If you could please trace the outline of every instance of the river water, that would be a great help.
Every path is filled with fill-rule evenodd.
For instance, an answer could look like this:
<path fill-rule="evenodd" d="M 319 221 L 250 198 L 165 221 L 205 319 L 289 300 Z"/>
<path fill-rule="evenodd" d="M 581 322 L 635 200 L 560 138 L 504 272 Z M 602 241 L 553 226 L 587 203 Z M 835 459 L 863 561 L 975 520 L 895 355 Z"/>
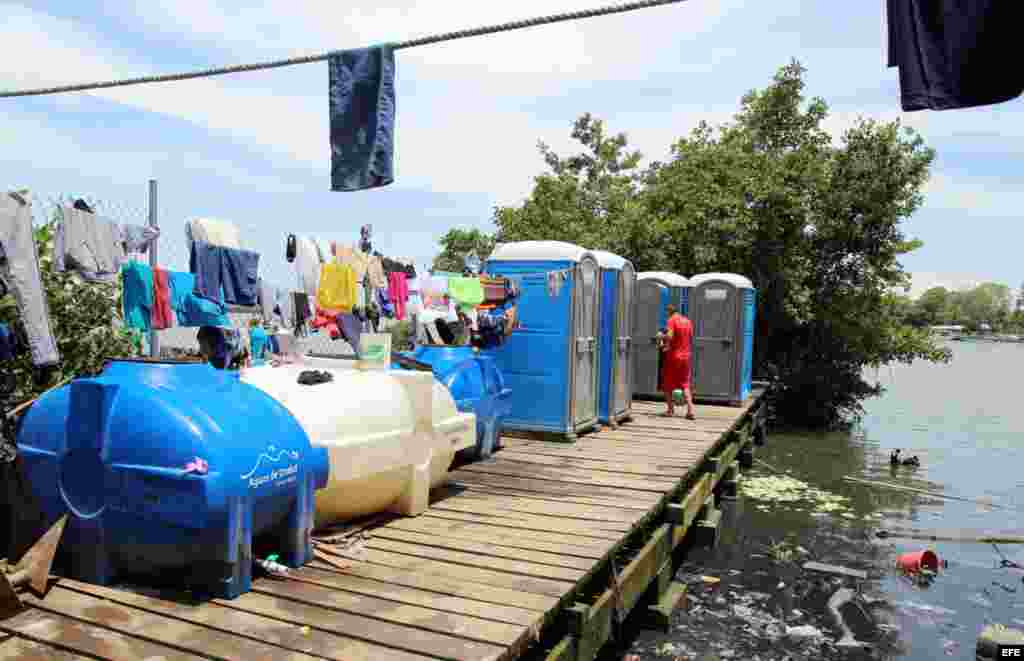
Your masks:
<path fill-rule="evenodd" d="M 842 433 L 773 433 L 757 454 L 758 462 L 744 479 L 787 475 L 819 490 L 848 498 L 846 512 L 826 512 L 804 501 L 777 502 L 746 496 L 724 507 L 724 528 L 716 551 L 692 551 L 677 578 L 690 584 L 688 605 L 677 612 L 669 633 L 644 632 L 627 638 L 628 649 L 608 653 L 607 658 L 635 655 L 641 659 L 774 659 L 867 658 L 918 661 L 946 658 L 973 659 L 977 635 L 988 622 L 1024 629 L 1024 571 L 1002 565 L 1002 557 L 1024 566 L 1024 544 L 990 544 L 967 541 L 923 541 L 898 537 L 895 531 L 911 529 L 945 537 L 1024 536 L 1024 375 L 1024 344 L 950 342 L 954 360 L 946 366 L 923 363 L 872 370 L 866 376 L 888 388 L 884 396 L 866 402 L 867 415 L 857 429 Z M 812 575 L 800 568 L 807 559 L 868 572 L 862 587 L 873 603 L 871 619 L 849 621 L 859 641 L 872 643 L 866 650 L 834 646 L 839 637 L 824 604 L 840 583 L 826 574 Z M 932 548 L 947 565 L 929 585 L 910 580 L 894 569 L 898 553 Z M 843 480 L 845 475 L 965 498 L 970 502 L 863 485 Z M 891 468 L 888 455 L 895 449 L 920 458 L 920 468 Z M 821 638 L 798 639 L 801 625 L 821 631 Z M 789 559 L 773 554 L 769 547 L 786 541 Z M 878 530 L 892 531 L 890 537 L 879 539 Z"/>

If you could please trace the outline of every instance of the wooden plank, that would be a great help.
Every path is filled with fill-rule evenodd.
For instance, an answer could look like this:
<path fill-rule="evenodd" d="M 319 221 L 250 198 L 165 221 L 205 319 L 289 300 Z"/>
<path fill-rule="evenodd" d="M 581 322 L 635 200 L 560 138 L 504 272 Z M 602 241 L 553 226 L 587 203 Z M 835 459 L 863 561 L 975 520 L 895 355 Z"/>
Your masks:
<path fill-rule="evenodd" d="M 422 517 L 428 520 L 439 519 L 497 526 L 515 530 L 522 529 L 542 532 L 565 533 L 576 535 L 586 540 L 598 542 L 602 541 L 617 542 L 624 536 L 623 532 L 604 529 L 591 528 L 579 529 L 573 526 L 564 525 L 560 526 L 555 523 L 534 518 L 529 519 L 501 517 L 484 513 L 468 513 L 456 511 L 449 511 L 436 508 L 423 513 Z"/>
<path fill-rule="evenodd" d="M 280 620 L 249 613 L 241 613 L 214 603 L 185 603 L 134 592 L 61 579 L 60 585 L 80 593 L 90 595 L 106 602 L 144 610 L 233 634 L 235 640 L 244 643 L 249 639 L 263 642 L 281 648 L 275 654 L 288 650 L 305 652 L 319 657 L 360 661 L 372 661 L 376 659 L 387 659 L 391 661 L 419 661 L 428 657 L 366 642 L 355 637 L 337 635 L 314 629 L 305 633 L 298 627 Z M 239 650 L 245 649 L 240 643 Z"/>
<path fill-rule="evenodd" d="M 561 458 L 586 462 L 600 462 L 645 463 L 665 469 L 685 470 L 691 467 L 695 461 L 700 459 L 703 453 L 697 449 L 684 449 L 680 451 L 668 451 L 665 457 L 644 452 L 642 448 L 628 447 L 595 446 L 584 451 L 567 451 L 554 448 L 536 447 L 510 448 L 499 451 L 504 456 L 513 457 L 517 456 Z"/>
<path fill-rule="evenodd" d="M 0 630 L 43 644 L 48 644 L 95 658 L 116 660 L 161 658 L 166 659 L 198 660 L 202 657 L 136 637 L 124 635 L 105 628 L 97 627 L 50 612 L 34 609 L 30 609 L 0 622 Z"/>
<path fill-rule="evenodd" d="M 483 501 L 473 502 L 469 499 L 440 502 L 432 506 L 430 510 L 431 514 L 438 514 L 442 512 L 456 512 L 464 514 L 478 515 L 496 519 L 495 523 L 501 523 L 500 519 L 534 522 L 546 529 L 551 526 L 553 531 L 577 532 L 583 534 L 591 534 L 595 531 L 626 533 L 633 528 L 633 522 L 609 521 L 595 517 L 591 519 L 572 519 L 558 515 L 530 514 L 516 511 Z"/>
<path fill-rule="evenodd" d="M 578 642 L 581 658 L 592 659 L 611 636 L 613 624 L 614 610 L 620 602 L 624 610 L 623 617 L 630 612 L 643 595 L 647 588 L 657 575 L 669 552 L 670 526 L 661 525 L 634 558 L 622 571 L 619 577 L 619 600 L 611 589 L 606 590 L 588 610 L 586 617 L 586 629 Z"/>
<path fill-rule="evenodd" d="M 352 593 L 306 582 L 283 580 L 267 580 L 259 583 L 254 589 L 256 593 L 307 605 L 311 607 L 365 616 L 395 624 L 502 647 L 515 645 L 523 634 L 524 626 L 494 621 Z"/>
<path fill-rule="evenodd" d="M 647 476 L 677 479 L 683 475 L 679 469 L 665 469 L 651 463 L 638 463 L 612 462 L 576 457 L 552 457 L 538 453 L 511 452 L 504 450 L 499 453 L 503 461 L 533 465 L 555 466 L 568 467 L 634 476 Z"/>
<path fill-rule="evenodd" d="M 676 481 L 659 479 L 630 479 L 593 471 L 537 466 L 525 467 L 504 462 L 497 461 L 492 463 L 482 464 L 472 464 L 461 467 L 459 471 L 535 479 L 551 480 L 566 484 L 582 484 L 661 493 L 674 487 Z"/>
<path fill-rule="evenodd" d="M 71 661 L 86 660 L 90 658 L 62 650 L 53 646 L 20 638 L 8 637 L 0 645 L 0 660 L 5 661 Z"/>
<path fill-rule="evenodd" d="M 594 560 L 602 559 L 613 544 L 607 540 L 597 543 L 585 542 L 575 536 L 518 529 L 511 529 L 453 521 L 448 522 L 438 519 L 428 521 L 418 518 L 395 521 L 382 530 L 397 530 L 444 536 L 448 538 L 464 539 L 470 541 L 488 542 L 512 548 L 531 549 Z"/>
<path fill-rule="evenodd" d="M 512 589 L 507 589 L 493 585 L 466 580 L 464 576 L 456 576 L 418 571 L 411 571 L 387 566 L 364 563 L 356 563 L 344 572 L 319 561 L 315 561 L 308 566 L 324 572 L 341 576 L 353 576 L 367 579 L 393 586 L 410 587 L 437 594 L 473 599 L 493 604 L 506 604 L 519 608 L 526 609 L 542 614 L 555 607 L 558 601 L 557 597 Z"/>
<path fill-rule="evenodd" d="M 680 417 L 678 421 L 657 416 L 648 416 L 640 415 L 627 425 L 625 429 L 644 429 L 664 433 L 693 431 L 716 432 L 722 433 L 728 431 L 738 422 L 739 418 L 735 421 L 701 420 L 688 421 Z"/>
<path fill-rule="evenodd" d="M 456 479 L 449 480 L 448 487 L 460 491 L 473 491 L 492 494 L 501 494 L 517 496 L 524 496 L 537 499 L 607 506 L 612 505 L 624 509 L 630 509 L 646 513 L 658 499 L 649 497 L 653 494 L 642 492 L 643 500 L 635 500 L 628 497 L 619 499 L 606 495 L 591 496 L 568 493 L 554 493 L 527 485 L 523 485 L 523 481 L 512 482 L 488 475 L 480 474 L 464 473 Z M 635 492 L 628 492 L 627 496 Z"/>
<path fill-rule="evenodd" d="M 547 456 L 613 461 L 642 461 L 665 462 L 669 465 L 689 466 L 703 457 L 714 444 L 709 442 L 705 447 L 677 446 L 653 446 L 649 447 L 620 443 L 609 443 L 594 441 L 586 447 L 575 450 L 543 446 L 516 446 L 499 451 L 500 455 L 506 452 L 540 454 Z"/>
<path fill-rule="evenodd" d="M 297 627 L 305 626 L 344 636 L 357 636 L 375 643 L 410 652 L 443 658 L 490 660 L 507 658 L 507 649 L 498 646 L 466 640 L 450 635 L 441 634 L 420 628 L 401 626 L 374 618 L 266 595 L 256 592 L 251 592 L 233 600 L 217 600 L 217 603 L 235 611 L 253 613 L 287 622 Z"/>
<path fill-rule="evenodd" d="M 421 571 L 453 578 L 518 590 L 557 597 L 562 597 L 572 586 L 565 581 L 542 578 L 500 571 L 495 569 L 470 566 L 404 554 L 387 552 L 369 548 L 366 552 L 367 562 L 412 571 Z"/>
<path fill-rule="evenodd" d="M 573 585 L 587 573 L 583 570 L 554 566 L 545 564 L 501 558 L 491 556 L 483 557 L 475 553 L 458 551 L 432 546 L 373 537 L 367 541 L 367 548 L 392 553 L 398 553 L 416 557 L 436 560 L 471 567 L 483 567 L 512 574 L 563 581 Z"/>
<path fill-rule="evenodd" d="M 611 506 L 587 505 L 532 498 L 524 496 L 498 496 L 477 492 L 466 491 L 455 499 L 441 502 L 457 502 L 473 506 L 480 503 L 529 514 L 537 514 L 577 519 L 597 520 L 606 522 L 615 521 L 632 525 L 642 516 L 634 510 L 625 510 Z"/>
<path fill-rule="evenodd" d="M 491 543 L 472 541 L 446 535 L 439 532 L 432 533 L 414 532 L 406 530 L 388 528 L 375 531 L 372 540 L 380 539 L 429 546 L 477 554 L 481 556 L 521 560 L 536 563 L 587 571 L 595 564 L 591 559 L 545 552 L 538 550 L 517 548 Z"/>
<path fill-rule="evenodd" d="M 682 433 L 673 429 L 663 429 L 656 431 L 640 426 L 626 426 L 613 430 L 603 430 L 587 440 L 600 439 L 635 441 L 670 441 L 678 439 L 713 442 L 720 438 L 722 432 L 689 429 Z"/>
<path fill-rule="evenodd" d="M 29 597 L 28 601 L 38 609 L 70 617 L 93 626 L 159 644 L 170 646 L 196 656 L 209 656 L 226 659 L 242 657 L 253 658 L 278 658 L 298 661 L 316 658 L 305 653 L 286 649 L 248 638 L 237 636 L 227 631 L 197 625 L 187 621 L 124 605 L 58 585 L 48 591 L 44 600 Z"/>
<path fill-rule="evenodd" d="M 674 548 L 681 544 L 687 532 L 697 517 L 701 509 L 713 491 L 713 477 L 709 474 L 705 474 L 693 486 L 684 497 L 682 503 L 679 504 L 681 518 L 676 521 L 673 530 L 672 548 Z"/>
<path fill-rule="evenodd" d="M 577 495 L 608 499 L 613 502 L 629 502 L 651 506 L 661 499 L 661 495 L 653 492 L 599 487 L 577 484 L 569 484 L 543 480 L 465 471 L 460 468 L 449 473 L 449 481 L 458 484 L 462 483 L 506 487 L 514 487 L 526 491 L 550 495 Z"/>
<path fill-rule="evenodd" d="M 526 491 L 512 487 L 494 486 L 483 484 L 472 484 L 461 482 L 450 482 L 444 487 L 434 491 L 440 493 L 447 488 L 449 492 L 444 495 L 440 495 L 436 500 L 443 500 L 451 494 L 481 494 L 491 496 L 511 496 L 558 503 L 576 503 L 582 505 L 597 505 L 601 507 L 615 507 L 621 510 L 627 510 L 639 512 L 638 516 L 642 516 L 651 509 L 651 505 L 638 505 L 632 502 L 616 502 L 610 498 L 589 498 L 585 496 L 563 496 Z"/>
<path fill-rule="evenodd" d="M 388 600 L 399 603 L 430 608 L 435 610 L 511 624 L 530 626 L 536 623 L 543 613 L 510 605 L 485 602 L 477 599 L 450 595 L 388 583 L 339 572 L 329 572 L 308 566 L 291 572 L 292 577 L 306 581 L 310 581 L 328 588 Z"/>

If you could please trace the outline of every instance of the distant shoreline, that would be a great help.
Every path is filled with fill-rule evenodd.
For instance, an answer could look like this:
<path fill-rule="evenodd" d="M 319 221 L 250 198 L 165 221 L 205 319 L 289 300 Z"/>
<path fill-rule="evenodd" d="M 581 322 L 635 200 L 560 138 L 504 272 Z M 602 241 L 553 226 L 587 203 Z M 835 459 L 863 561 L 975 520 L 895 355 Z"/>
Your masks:
<path fill-rule="evenodd" d="M 955 335 L 944 336 L 944 339 L 948 339 L 952 341 L 981 342 L 1012 343 L 1024 343 L 1024 336 L 1012 335 L 982 334 L 959 334 Z"/>

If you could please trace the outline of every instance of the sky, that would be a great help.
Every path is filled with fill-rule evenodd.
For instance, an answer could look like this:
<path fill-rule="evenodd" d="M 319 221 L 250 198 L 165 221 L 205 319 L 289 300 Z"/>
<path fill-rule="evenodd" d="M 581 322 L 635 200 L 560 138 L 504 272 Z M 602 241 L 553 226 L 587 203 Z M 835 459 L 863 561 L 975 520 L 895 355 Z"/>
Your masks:
<path fill-rule="evenodd" d="M 373 224 L 375 249 L 427 265 L 437 251 L 437 241 L 450 227 L 490 229 L 494 206 L 520 204 L 545 166 L 536 148 L 540 139 L 565 155 L 574 147 L 569 134 L 574 120 L 586 111 L 604 120 L 650 160 L 665 160 L 671 144 L 701 121 L 728 122 L 746 91 L 768 85 L 777 69 L 796 57 L 807 69 L 807 94 L 824 98 L 832 110 L 826 126 L 838 135 L 859 116 L 901 122 L 918 130 L 938 154 L 923 208 L 905 223 L 905 232 L 925 245 L 901 261 L 914 278 L 912 295 L 936 284 L 957 288 L 988 280 L 1021 287 L 1024 191 L 1024 100 L 964 111 L 900 113 L 896 69 L 886 69 L 884 2 L 690 0 L 682 4 L 398 51 L 395 182 L 386 188 L 350 193 L 331 193 L 326 62 L 261 72 L 46 97 L 0 99 L 0 187 L 32 189 L 42 208 L 59 195 L 90 196 L 125 223 L 145 218 L 148 179 L 158 180 L 161 262 L 170 268 L 187 267 L 184 220 L 204 216 L 229 220 L 242 228 L 248 247 L 261 252 L 261 271 L 274 282 L 291 285 L 296 279 L 283 254 L 288 232 L 353 243 L 362 224 Z M 0 88 L 11 89 L 173 72 L 351 48 L 604 4 L 601 0 L 520 0 L 510 5 L 432 0 L 230 3 L 205 0 L 151 0 L 147 2 L 0 2 Z"/>

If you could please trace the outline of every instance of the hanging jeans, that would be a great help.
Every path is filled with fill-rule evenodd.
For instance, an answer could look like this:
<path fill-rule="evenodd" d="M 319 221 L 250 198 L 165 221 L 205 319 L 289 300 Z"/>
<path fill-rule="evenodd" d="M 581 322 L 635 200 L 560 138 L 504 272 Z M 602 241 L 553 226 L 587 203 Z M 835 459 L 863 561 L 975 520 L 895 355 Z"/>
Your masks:
<path fill-rule="evenodd" d="M 33 234 L 31 204 L 28 198 L 9 193 L 0 195 L 0 247 L 3 276 L 15 298 L 29 342 L 33 364 L 37 367 L 53 366 L 61 360 L 53 333 L 39 266 L 37 248 Z"/>
<path fill-rule="evenodd" d="M 258 297 L 258 273 L 259 253 L 211 245 L 197 241 L 193 241 L 190 252 L 190 271 L 196 275 L 196 292 L 205 297 L 218 302 L 222 300 L 229 304 L 248 306 L 256 306 Z"/>

